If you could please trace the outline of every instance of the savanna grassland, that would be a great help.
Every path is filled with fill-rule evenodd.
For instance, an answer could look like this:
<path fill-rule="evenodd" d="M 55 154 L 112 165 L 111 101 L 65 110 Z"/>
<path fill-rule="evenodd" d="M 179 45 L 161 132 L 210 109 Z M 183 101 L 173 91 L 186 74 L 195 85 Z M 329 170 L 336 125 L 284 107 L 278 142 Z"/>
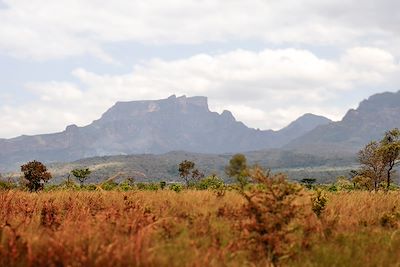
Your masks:
<path fill-rule="evenodd" d="M 268 193 L 268 187 L 251 190 L 246 195 L 235 190 L 220 192 L 213 190 L 184 190 L 177 192 L 169 189 L 148 191 L 144 190 L 116 191 L 55 190 L 48 192 L 30 193 L 15 189 L 0 191 L 0 266 L 273 266 L 399 266 L 400 258 L 400 191 L 382 192 L 354 191 L 323 192 L 274 183 Z"/>

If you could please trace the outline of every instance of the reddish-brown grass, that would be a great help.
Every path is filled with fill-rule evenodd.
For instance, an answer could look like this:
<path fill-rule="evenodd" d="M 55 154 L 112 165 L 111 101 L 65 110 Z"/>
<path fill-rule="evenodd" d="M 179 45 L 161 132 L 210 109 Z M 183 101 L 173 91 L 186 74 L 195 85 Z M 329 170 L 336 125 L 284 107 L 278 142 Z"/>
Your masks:
<path fill-rule="evenodd" d="M 269 262 L 252 257 L 253 250 L 243 240 L 242 230 L 238 227 L 245 201 L 240 194 L 229 190 L 222 198 L 210 191 L 187 190 L 177 193 L 167 190 L 160 191 L 102 192 L 85 192 L 59 191 L 44 193 L 31 193 L 16 191 L 0 191 L 0 266 L 265 266 Z M 395 225 L 389 227 L 382 224 L 382 216 L 400 207 L 400 196 L 399 192 L 383 193 L 357 192 L 341 192 L 328 194 L 328 205 L 319 218 L 312 213 L 310 205 L 310 193 L 304 193 L 298 203 L 304 203 L 302 221 L 297 222 L 302 226 L 302 240 L 293 245 L 297 252 L 293 258 L 284 260 L 279 264 L 299 266 L 351 266 L 352 262 L 366 266 L 395 266 L 400 260 L 400 235 Z"/>

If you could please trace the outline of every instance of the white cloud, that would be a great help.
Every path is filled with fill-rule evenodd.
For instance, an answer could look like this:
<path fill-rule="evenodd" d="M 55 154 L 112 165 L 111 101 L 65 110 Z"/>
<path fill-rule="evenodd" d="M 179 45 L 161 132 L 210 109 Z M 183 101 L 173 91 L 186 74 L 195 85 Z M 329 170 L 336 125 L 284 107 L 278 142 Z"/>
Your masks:
<path fill-rule="evenodd" d="M 42 60 L 88 54 L 95 56 L 107 62 L 115 63 L 113 58 L 104 51 L 104 44 L 128 41 L 150 44 L 198 44 L 215 41 L 256 40 L 278 44 L 332 45 L 346 47 L 357 45 L 371 45 L 389 49 L 394 53 L 399 53 L 400 35 L 400 19 L 398 12 L 400 5 L 397 0 L 374 0 L 366 2 L 343 0 L 283 0 L 279 1 L 249 0 L 245 1 L 235 0 L 146 0 L 116 0 L 112 1 L 98 0 L 4 0 L 8 8 L 0 10 L 0 51 L 22 58 L 26 57 Z"/>
<path fill-rule="evenodd" d="M 217 55 L 199 54 L 186 59 L 167 61 L 156 59 L 135 66 L 132 72 L 124 75 L 98 75 L 82 68 L 74 70 L 73 74 L 79 81 L 79 85 L 68 82 L 58 81 L 27 84 L 26 88 L 38 96 L 38 100 L 27 103 L 23 106 L 1 108 L 0 124 L 9 126 L 0 130 L 0 136 L 7 137 L 23 133 L 35 133 L 62 130 L 68 124 L 74 123 L 84 125 L 99 117 L 103 112 L 117 101 L 122 101 L 164 98 L 172 94 L 193 96 L 204 95 L 209 97 L 211 109 L 219 111 L 225 109 L 232 110 L 235 116 L 250 126 L 265 129 L 272 128 L 276 129 L 284 126 L 304 113 L 313 112 L 339 120 L 349 107 L 337 104 L 349 93 L 366 88 L 391 88 L 399 84 L 395 77 L 399 75 L 400 67 L 393 55 L 383 50 L 369 47 L 355 47 L 348 50 L 337 59 L 323 59 L 306 50 L 292 49 L 268 49 L 258 52 L 239 50 Z M 361 99 L 356 99 L 354 105 Z"/>

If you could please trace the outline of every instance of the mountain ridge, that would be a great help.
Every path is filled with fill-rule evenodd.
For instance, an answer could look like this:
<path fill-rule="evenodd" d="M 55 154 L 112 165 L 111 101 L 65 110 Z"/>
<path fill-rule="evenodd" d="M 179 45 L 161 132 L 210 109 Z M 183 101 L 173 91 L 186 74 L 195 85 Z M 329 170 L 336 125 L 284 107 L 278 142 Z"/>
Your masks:
<path fill-rule="evenodd" d="M 319 126 L 305 134 L 293 140 L 283 147 L 285 149 L 293 149 L 303 151 L 315 151 L 332 150 L 353 153 L 357 152 L 363 146 L 373 140 L 380 140 L 385 132 L 393 128 L 400 128 L 400 91 L 396 92 L 386 92 L 373 95 L 366 99 L 360 102 L 359 106 L 355 109 L 350 109 L 345 115 L 342 120 Z"/>
<path fill-rule="evenodd" d="M 109 109 L 97 120 L 88 125 L 81 127 L 74 125 L 67 126 L 63 132 L 29 136 L 21 136 L 16 138 L 0 140 L 0 169 L 11 165 L 15 167 L 29 160 L 35 159 L 47 162 L 70 161 L 96 156 L 121 155 L 148 153 L 159 154 L 179 150 L 202 153 L 232 153 L 263 149 L 278 148 L 295 138 L 314 128 L 318 125 L 329 123 L 330 119 L 310 114 L 301 117 L 287 127 L 278 131 L 266 130 L 262 131 L 250 128 L 241 122 L 236 120 L 230 111 L 224 111 L 220 114 L 209 110 L 207 98 L 202 96 L 188 97 L 184 96 L 178 97 L 174 95 L 165 99 L 122 102 L 118 102 Z"/>

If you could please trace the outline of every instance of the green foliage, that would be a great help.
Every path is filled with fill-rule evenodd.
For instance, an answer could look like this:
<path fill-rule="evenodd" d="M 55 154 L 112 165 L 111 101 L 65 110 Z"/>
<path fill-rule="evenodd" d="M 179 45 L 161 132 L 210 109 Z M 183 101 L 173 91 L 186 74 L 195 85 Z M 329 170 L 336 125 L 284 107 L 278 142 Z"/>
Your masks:
<path fill-rule="evenodd" d="M 314 178 L 305 178 L 301 180 L 300 179 L 300 183 L 304 185 L 306 188 L 311 189 L 312 189 L 314 184 L 316 183 L 316 179 Z"/>
<path fill-rule="evenodd" d="M 353 184 L 347 177 L 343 176 L 338 176 L 335 185 L 337 186 L 339 190 L 345 190 L 349 191 L 354 189 L 354 185 Z"/>
<path fill-rule="evenodd" d="M 169 187 L 169 189 L 174 191 L 178 193 L 182 191 L 183 189 L 182 185 L 180 184 L 171 184 Z"/>
<path fill-rule="evenodd" d="M 101 186 L 102 189 L 108 191 L 110 191 L 116 189 L 118 187 L 118 183 L 117 183 L 113 181 L 108 181 L 104 183 Z"/>
<path fill-rule="evenodd" d="M 377 190 L 384 181 L 386 184 L 386 188 L 389 189 L 391 184 L 391 179 L 395 166 L 400 163 L 400 130 L 396 128 L 387 132 L 386 133 L 380 142 L 373 141 L 365 146 L 359 153 L 359 160 L 362 166 L 360 170 L 357 173 L 359 177 L 368 178 L 371 180 L 375 190 Z"/>
<path fill-rule="evenodd" d="M 91 171 L 87 168 L 85 169 L 75 169 L 71 171 L 71 174 L 80 182 L 81 186 L 83 186 L 85 181 L 89 178 L 88 177 L 91 173 Z"/>
<path fill-rule="evenodd" d="M 134 189 L 133 185 L 132 187 L 131 184 L 128 182 L 130 181 L 125 181 L 123 182 L 118 185 L 118 189 L 122 191 L 130 191 Z"/>
<path fill-rule="evenodd" d="M 225 167 L 225 173 L 230 177 L 234 177 L 242 190 L 249 183 L 248 176 L 248 172 L 247 161 L 246 157 L 242 154 L 236 154 L 234 155 L 233 155 L 229 162 L 229 165 Z"/>
<path fill-rule="evenodd" d="M 17 185 L 14 183 L 10 181 L 4 181 L 0 180 L 0 190 L 11 190 L 17 188 Z"/>
<path fill-rule="evenodd" d="M 200 180 L 204 177 L 204 174 L 197 169 L 195 169 L 195 163 L 187 160 L 183 160 L 179 165 L 179 169 L 178 169 L 180 177 L 184 180 L 185 183 L 187 188 L 191 186 L 193 186 Z"/>
<path fill-rule="evenodd" d="M 98 186 L 95 184 L 87 184 L 83 186 L 83 188 L 82 186 L 80 190 L 94 191 L 98 190 Z M 79 188 L 78 189 L 79 191 Z"/>
<path fill-rule="evenodd" d="M 138 190 L 144 190 L 155 191 L 159 189 L 159 185 L 156 183 L 137 183 L 136 186 Z"/>
<path fill-rule="evenodd" d="M 44 188 L 44 184 L 48 182 L 52 177 L 50 173 L 47 171 L 47 167 L 43 164 L 41 162 L 35 161 L 31 161 L 26 164 L 21 166 L 21 170 L 23 173 L 24 178 L 26 182 L 26 186 L 31 192 L 35 191 L 35 192 L 43 189 Z"/>
<path fill-rule="evenodd" d="M 379 184 L 383 181 L 385 172 L 385 166 L 382 155 L 380 152 L 380 148 L 379 143 L 374 141 L 366 145 L 363 149 L 359 151 L 358 155 L 359 161 L 362 165 L 360 170 L 358 170 L 358 176 L 370 179 L 372 183 L 375 190 L 378 190 Z"/>
<path fill-rule="evenodd" d="M 159 185 L 160 185 L 161 190 L 164 190 L 167 184 L 165 181 L 160 181 Z"/>
<path fill-rule="evenodd" d="M 386 180 L 387 188 L 389 188 L 391 183 L 391 176 L 394 171 L 394 167 L 400 163 L 400 131 L 397 127 L 385 133 L 385 135 L 380 142 L 380 147 L 379 151 L 386 169 Z"/>
<path fill-rule="evenodd" d="M 224 181 L 215 175 L 213 175 L 203 179 L 198 183 L 196 187 L 201 190 L 205 190 L 209 189 L 214 190 L 223 188 L 225 186 Z"/>
<path fill-rule="evenodd" d="M 337 192 L 338 190 L 337 186 L 335 184 L 331 184 L 328 188 L 328 191 L 331 192 Z"/>
<path fill-rule="evenodd" d="M 316 217 L 320 217 L 323 211 L 325 210 L 328 200 L 327 196 L 323 190 L 319 189 L 317 189 L 314 195 L 311 199 L 312 204 L 312 208 L 313 212 L 318 216 Z"/>

